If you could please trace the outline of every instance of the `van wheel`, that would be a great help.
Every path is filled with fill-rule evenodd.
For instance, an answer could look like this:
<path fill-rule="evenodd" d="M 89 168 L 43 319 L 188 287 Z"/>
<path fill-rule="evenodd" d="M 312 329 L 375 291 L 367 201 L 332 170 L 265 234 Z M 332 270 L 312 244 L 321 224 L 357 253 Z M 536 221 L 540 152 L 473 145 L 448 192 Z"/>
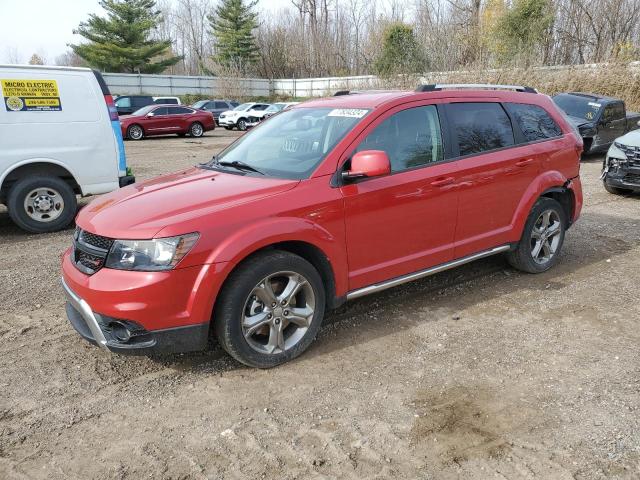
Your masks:
<path fill-rule="evenodd" d="M 204 129 L 202 125 L 198 122 L 194 122 L 190 127 L 189 132 L 192 138 L 193 137 L 202 137 L 204 133 Z"/>
<path fill-rule="evenodd" d="M 9 193 L 7 204 L 10 216 L 19 227 L 29 232 L 38 233 L 52 232 L 63 229 L 72 223 L 76 213 L 77 205 L 76 195 L 70 185 L 59 177 L 37 176 L 30 176 L 18 180 L 12 187 Z"/>
<path fill-rule="evenodd" d="M 259 368 L 269 368 L 288 361 L 300 355 L 313 341 L 321 326 L 325 308 L 325 290 L 320 276 L 314 267 L 302 257 L 287 252 L 275 250 L 254 255 L 240 265 L 228 278 L 216 304 L 214 318 L 214 331 L 221 346 L 233 357 L 246 365 Z"/>
<path fill-rule="evenodd" d="M 246 131 L 247 129 L 246 119 L 240 119 L 237 123 L 238 130 L 242 131 Z"/>
<path fill-rule="evenodd" d="M 134 125 L 129 126 L 127 130 L 127 137 L 133 140 L 140 140 L 144 138 L 144 131 L 142 127 L 134 124 Z"/>
<path fill-rule="evenodd" d="M 542 197 L 535 204 L 525 225 L 523 236 L 515 249 L 507 254 L 508 261 L 515 268 L 530 273 L 540 273 L 549 269 L 558 263 L 561 249 L 563 244 L 567 222 L 565 211 L 561 204 L 555 200 L 547 197 Z"/>

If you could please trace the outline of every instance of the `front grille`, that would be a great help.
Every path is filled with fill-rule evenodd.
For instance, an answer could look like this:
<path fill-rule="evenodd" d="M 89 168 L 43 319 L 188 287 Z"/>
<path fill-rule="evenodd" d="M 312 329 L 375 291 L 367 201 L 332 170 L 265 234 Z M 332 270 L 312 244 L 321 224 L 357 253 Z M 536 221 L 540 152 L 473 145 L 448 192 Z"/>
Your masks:
<path fill-rule="evenodd" d="M 629 183 L 636 184 L 640 185 L 640 174 L 626 174 L 623 180 L 624 182 Z"/>
<path fill-rule="evenodd" d="M 616 144 L 625 154 L 631 167 L 640 167 L 640 147 L 636 147 L 619 144 Z"/>
<path fill-rule="evenodd" d="M 107 237 L 102 236 L 90 233 L 90 232 L 80 230 L 79 240 L 90 246 L 106 250 L 109 250 L 113 244 L 113 240 Z"/>
<path fill-rule="evenodd" d="M 113 239 L 88 232 L 77 228 L 74 235 L 72 259 L 76 267 L 84 273 L 91 275 L 96 272 L 104 266 L 109 250 L 113 244 Z"/>

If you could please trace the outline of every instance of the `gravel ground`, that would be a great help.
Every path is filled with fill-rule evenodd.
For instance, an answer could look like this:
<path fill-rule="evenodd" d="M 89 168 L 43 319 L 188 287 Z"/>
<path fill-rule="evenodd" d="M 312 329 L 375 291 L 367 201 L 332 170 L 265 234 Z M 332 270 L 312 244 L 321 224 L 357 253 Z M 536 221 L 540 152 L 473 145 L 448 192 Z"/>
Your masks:
<path fill-rule="evenodd" d="M 535 276 L 514 272 L 501 257 L 490 258 L 355 302 L 330 315 L 316 343 L 297 361 L 266 371 L 248 369 L 234 362 L 216 346 L 204 353 L 154 358 L 115 356 L 83 342 L 66 322 L 59 278 L 59 255 L 70 242 L 70 231 L 38 236 L 25 234 L 12 225 L 4 209 L 0 213 L 0 479 L 137 479 L 141 478 L 184 479 L 359 479 L 540 478 L 563 479 L 640 478 L 640 364 L 638 320 L 640 316 L 640 197 L 618 197 L 605 193 L 598 180 L 600 159 L 592 157 L 581 165 L 586 203 L 581 220 L 568 232 L 561 264 L 550 272 Z M 218 130 L 199 140 L 164 138 L 126 143 L 130 163 L 139 179 L 204 161 L 239 134 Z"/>

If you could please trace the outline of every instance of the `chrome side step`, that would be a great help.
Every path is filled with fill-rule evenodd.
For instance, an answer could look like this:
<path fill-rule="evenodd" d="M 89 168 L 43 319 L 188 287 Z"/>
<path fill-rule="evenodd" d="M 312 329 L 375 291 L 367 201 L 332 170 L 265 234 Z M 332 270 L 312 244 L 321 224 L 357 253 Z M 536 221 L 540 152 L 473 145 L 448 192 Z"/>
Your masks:
<path fill-rule="evenodd" d="M 355 299 L 369 294 L 374 293 L 435 274 L 483 258 L 504 252 L 510 249 L 510 245 L 504 245 L 477 253 L 430 268 L 391 279 L 384 282 L 375 284 L 352 291 L 347 294 L 347 300 Z"/>

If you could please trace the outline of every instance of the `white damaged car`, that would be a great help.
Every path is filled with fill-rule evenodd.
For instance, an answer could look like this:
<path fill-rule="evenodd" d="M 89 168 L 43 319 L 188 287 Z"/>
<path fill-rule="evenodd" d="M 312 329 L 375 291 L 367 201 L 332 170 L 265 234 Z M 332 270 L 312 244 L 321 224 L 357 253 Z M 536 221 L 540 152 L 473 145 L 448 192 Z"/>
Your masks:
<path fill-rule="evenodd" d="M 625 194 L 633 192 L 640 192 L 640 129 L 634 130 L 616 139 L 607 152 L 603 165 L 602 179 L 605 189 L 609 192 L 615 194 Z M 640 121 L 638 124 L 640 128 Z"/>

